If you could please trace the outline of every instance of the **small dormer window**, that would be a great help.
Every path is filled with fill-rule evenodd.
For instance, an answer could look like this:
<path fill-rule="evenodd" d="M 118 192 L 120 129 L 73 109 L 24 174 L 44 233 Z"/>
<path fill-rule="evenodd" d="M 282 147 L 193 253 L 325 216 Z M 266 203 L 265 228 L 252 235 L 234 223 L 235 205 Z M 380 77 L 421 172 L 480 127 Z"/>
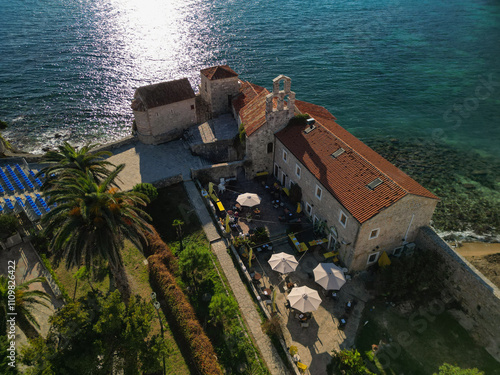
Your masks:
<path fill-rule="evenodd" d="M 373 190 L 378 186 L 383 183 L 383 180 L 379 179 L 381 178 L 376 178 L 376 179 L 369 183 L 367 186 L 370 190 Z"/>
<path fill-rule="evenodd" d="M 346 151 L 341 147 L 333 153 L 330 155 L 334 158 L 337 158 Z"/>

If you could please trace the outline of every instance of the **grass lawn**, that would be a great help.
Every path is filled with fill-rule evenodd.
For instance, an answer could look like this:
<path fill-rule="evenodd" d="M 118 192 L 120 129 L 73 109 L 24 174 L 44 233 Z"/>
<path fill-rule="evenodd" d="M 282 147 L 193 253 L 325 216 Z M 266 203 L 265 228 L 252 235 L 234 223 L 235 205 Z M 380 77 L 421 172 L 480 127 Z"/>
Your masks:
<path fill-rule="evenodd" d="M 145 259 L 143 255 L 134 245 L 127 241 L 122 252 L 124 265 L 129 278 L 133 294 L 138 294 L 147 301 L 151 300 L 151 294 L 152 290 L 149 283 L 147 264 L 144 263 Z M 174 375 L 189 375 L 191 373 L 181 352 L 174 338 L 162 311 L 160 311 L 164 325 L 164 335 L 165 339 L 170 345 L 170 353 L 165 359 L 166 373 Z M 64 286 L 72 299 L 75 288 L 76 281 L 73 276 L 77 269 L 66 270 L 64 264 L 60 264 L 58 268 L 54 270 L 60 281 Z M 105 273 L 98 275 L 97 281 L 91 281 L 93 289 L 98 289 L 106 293 L 109 289 L 109 276 Z M 81 297 L 92 289 L 87 281 L 79 281 L 76 290 L 76 298 Z M 160 333 L 160 325 L 158 319 L 154 319 L 152 334 Z"/>
<path fill-rule="evenodd" d="M 356 341 L 356 348 L 367 358 L 367 352 L 371 352 L 372 344 L 378 345 L 381 341 L 388 343 L 376 354 L 379 362 L 385 372 L 379 370 L 379 374 L 402 374 L 427 375 L 438 371 L 438 367 L 444 363 L 450 363 L 463 368 L 476 368 L 492 375 L 500 374 L 500 365 L 481 347 L 476 345 L 466 330 L 462 328 L 454 318 L 446 311 L 433 315 L 431 309 L 427 309 L 425 313 L 414 314 L 407 317 L 398 312 L 394 307 L 386 307 L 384 302 L 376 301 L 367 304 L 361 321 L 368 322 L 359 332 Z"/>
<path fill-rule="evenodd" d="M 227 287 L 229 284 L 214 254 L 213 257 L 216 266 L 209 269 L 204 275 L 203 281 L 195 290 L 191 289 L 190 293 L 185 292 L 194 308 L 200 322 L 203 326 L 215 349 L 221 365 L 235 373 L 239 364 L 245 363 L 253 374 L 269 374 L 261 358 L 255 358 L 256 351 L 251 342 L 241 331 L 240 325 L 237 319 L 229 328 L 224 329 L 209 322 L 209 303 L 201 297 L 207 293 L 213 296 L 219 293 L 225 293 L 223 282 Z M 191 245 L 209 248 L 209 244 L 204 232 L 182 184 L 178 184 L 158 190 L 159 195 L 148 212 L 153 218 L 154 226 L 175 255 L 180 251 L 180 244 L 175 228 L 171 226 L 174 220 L 181 220 L 185 223 L 182 227 L 183 233 L 183 244 L 184 248 Z M 179 285 L 183 285 L 181 278 L 178 274 Z M 231 288 L 229 292 L 232 297 Z"/>

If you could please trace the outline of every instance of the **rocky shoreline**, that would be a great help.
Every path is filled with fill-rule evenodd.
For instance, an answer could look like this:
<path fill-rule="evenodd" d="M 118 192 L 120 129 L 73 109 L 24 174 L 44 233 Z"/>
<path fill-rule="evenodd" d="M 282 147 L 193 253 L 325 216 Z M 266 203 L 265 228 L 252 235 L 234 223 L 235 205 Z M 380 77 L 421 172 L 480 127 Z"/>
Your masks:
<path fill-rule="evenodd" d="M 483 156 L 472 150 L 465 151 L 438 141 L 429 141 L 422 139 L 405 140 L 385 137 L 372 137 L 363 141 L 368 145 L 431 191 L 441 198 L 432 220 L 432 225 L 443 239 L 449 242 L 500 242 L 500 193 L 499 189 L 500 161 L 491 157 Z M 44 155 L 27 153 L 17 149 L 5 150 L 3 157 L 23 157 L 29 162 L 40 162 Z M 101 145 L 98 150 L 112 150 L 120 146 L 136 141 L 136 137 L 130 136 L 116 141 Z"/>
<path fill-rule="evenodd" d="M 438 141 L 430 141 L 422 139 L 405 140 L 379 137 L 363 140 L 373 149 L 435 194 L 441 199 L 437 207 L 432 220 L 432 225 L 444 240 L 495 242 L 499 242 L 500 234 L 500 161 L 496 158 L 481 155 L 473 150 L 463 150 Z"/>

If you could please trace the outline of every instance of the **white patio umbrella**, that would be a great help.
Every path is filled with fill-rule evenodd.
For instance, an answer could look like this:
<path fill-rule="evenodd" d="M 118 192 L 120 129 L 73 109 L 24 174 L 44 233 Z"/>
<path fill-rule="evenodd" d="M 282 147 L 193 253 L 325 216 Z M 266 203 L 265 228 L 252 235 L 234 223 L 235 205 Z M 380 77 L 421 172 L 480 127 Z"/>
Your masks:
<path fill-rule="evenodd" d="M 311 312 L 317 310 L 319 306 L 322 301 L 317 291 L 310 288 L 306 286 L 296 287 L 292 289 L 288 296 L 288 299 L 290 303 L 290 306 L 304 313 L 307 312 Z"/>
<path fill-rule="evenodd" d="M 326 290 L 338 290 L 345 284 L 346 280 L 343 271 L 333 263 L 321 263 L 313 270 L 315 282 L 322 286 Z"/>
<path fill-rule="evenodd" d="M 282 253 L 273 254 L 268 262 L 273 270 L 282 273 L 287 273 L 295 271 L 299 263 L 298 262 L 293 255 L 284 252 L 280 252 Z"/>
<path fill-rule="evenodd" d="M 239 204 L 243 206 L 252 207 L 260 204 L 261 203 L 261 199 L 257 194 L 253 193 L 243 193 L 238 196 L 236 200 Z"/>

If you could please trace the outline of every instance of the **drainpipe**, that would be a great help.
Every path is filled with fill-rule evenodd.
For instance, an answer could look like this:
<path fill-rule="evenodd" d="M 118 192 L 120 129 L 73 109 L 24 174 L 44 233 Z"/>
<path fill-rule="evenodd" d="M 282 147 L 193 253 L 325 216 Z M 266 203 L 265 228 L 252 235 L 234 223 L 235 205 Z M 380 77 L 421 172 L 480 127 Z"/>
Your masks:
<path fill-rule="evenodd" d="M 410 228 L 414 219 L 415 214 L 412 214 L 412 217 L 405 234 L 403 246 L 404 245 L 407 243 L 407 236 Z"/>

